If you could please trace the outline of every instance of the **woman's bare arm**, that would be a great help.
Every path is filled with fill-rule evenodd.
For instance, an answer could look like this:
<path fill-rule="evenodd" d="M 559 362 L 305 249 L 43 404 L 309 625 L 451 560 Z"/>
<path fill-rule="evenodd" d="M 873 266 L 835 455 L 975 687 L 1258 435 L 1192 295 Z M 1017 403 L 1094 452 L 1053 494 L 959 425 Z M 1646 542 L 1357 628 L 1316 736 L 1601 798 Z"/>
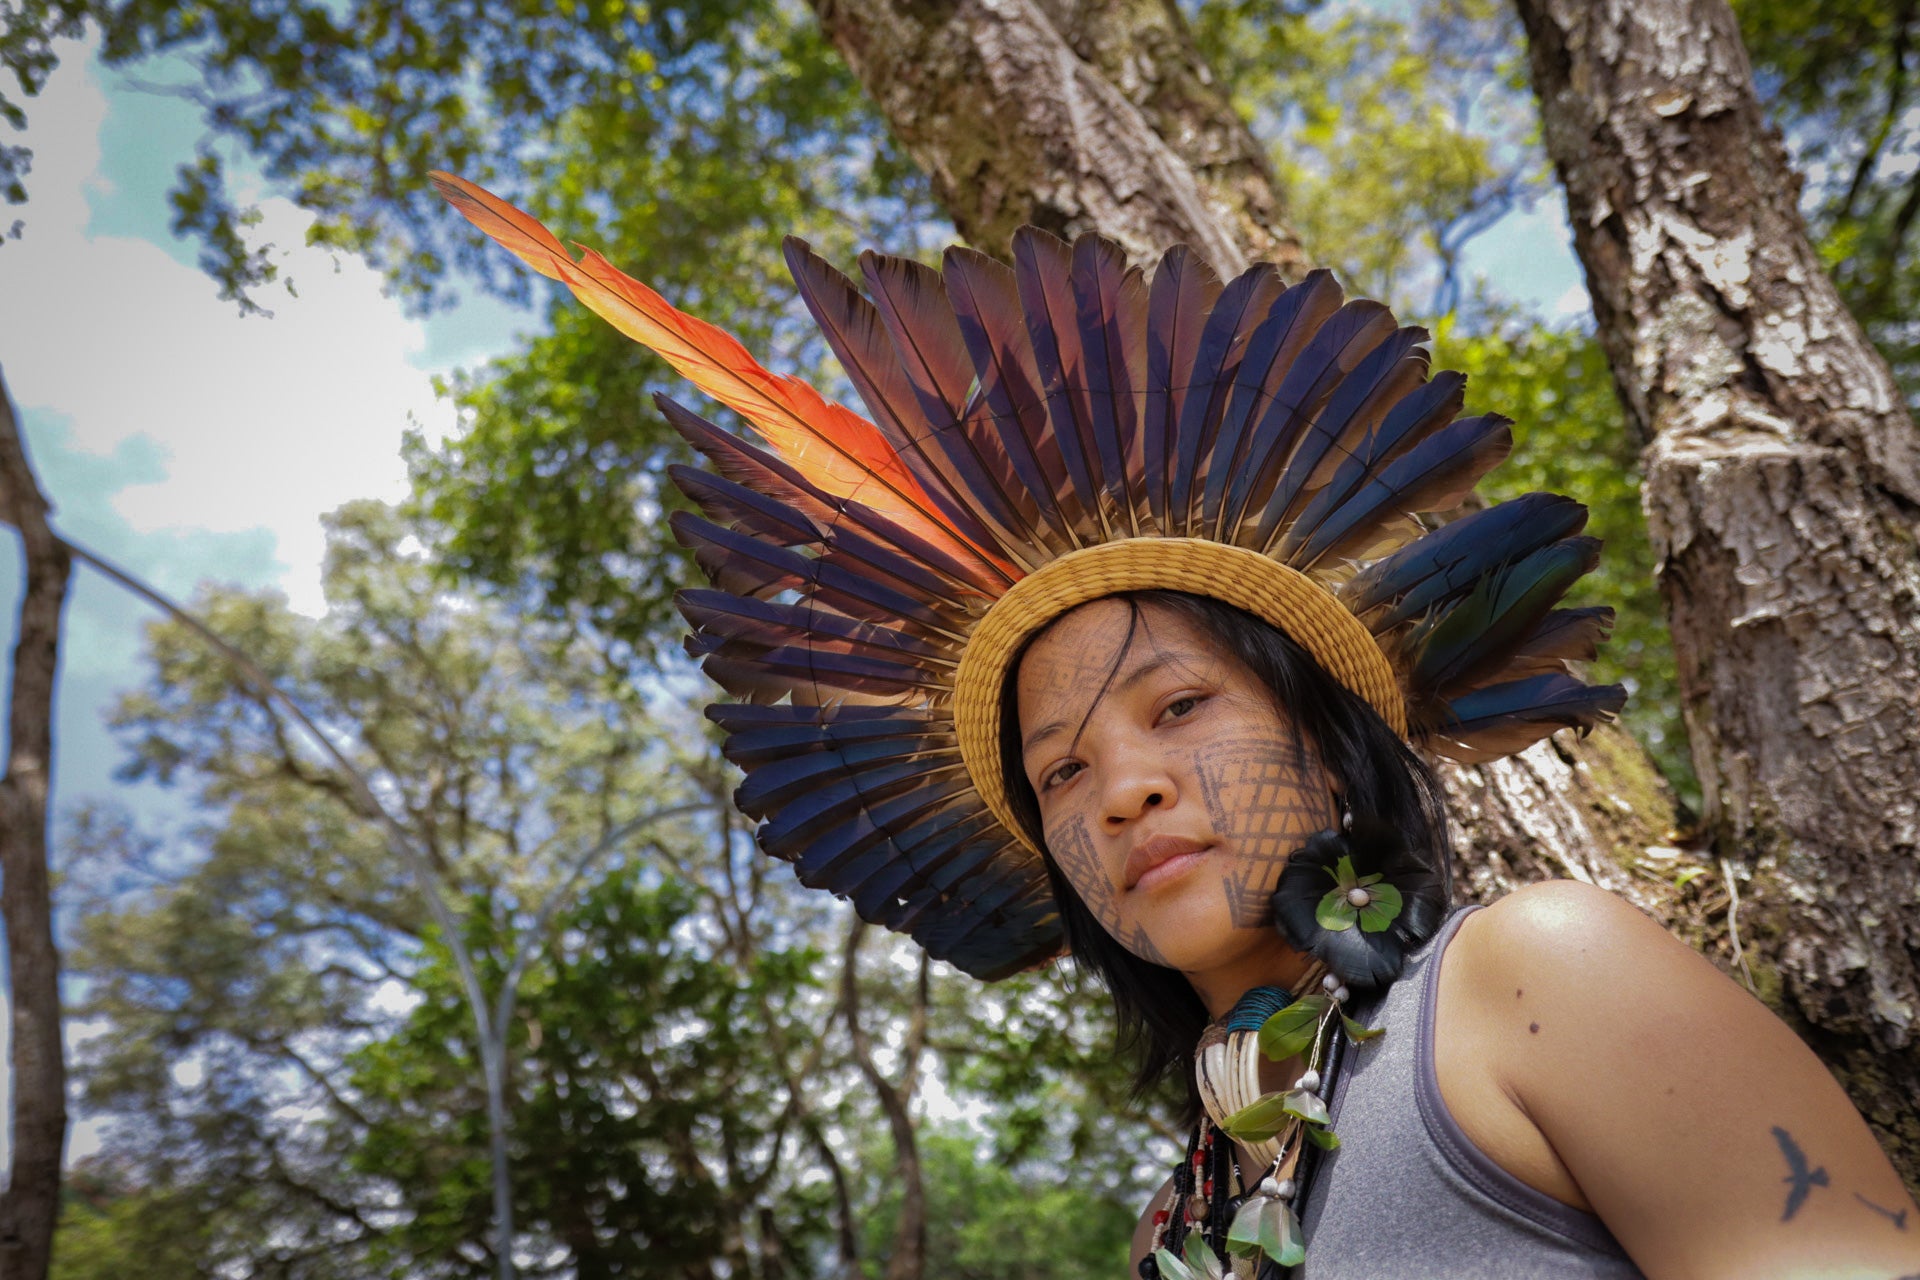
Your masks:
<path fill-rule="evenodd" d="M 1561 1166 L 1584 1198 L 1652 1280 L 1675 1278 L 1859 1277 L 1881 1280 L 1920 1278 L 1920 1212 L 1868 1128 L 1821 1062 L 1757 1000 L 1626 902 L 1591 886 L 1557 881 L 1524 889 L 1468 919 L 1446 956 L 1442 1000 L 1453 990 L 1497 1086 L 1546 1141 L 1540 1148 Z"/>

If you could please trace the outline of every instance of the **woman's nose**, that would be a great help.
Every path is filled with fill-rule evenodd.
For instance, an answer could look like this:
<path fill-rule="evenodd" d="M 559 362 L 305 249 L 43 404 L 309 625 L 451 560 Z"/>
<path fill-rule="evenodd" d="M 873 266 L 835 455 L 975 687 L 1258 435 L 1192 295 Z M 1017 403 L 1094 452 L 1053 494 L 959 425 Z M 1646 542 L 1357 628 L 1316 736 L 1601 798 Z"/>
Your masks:
<path fill-rule="evenodd" d="M 1109 829 L 1117 829 L 1155 809 L 1169 806 L 1178 797 L 1174 781 L 1161 760 L 1149 757 L 1127 760 L 1122 767 L 1115 770 L 1103 797 L 1104 820 Z"/>

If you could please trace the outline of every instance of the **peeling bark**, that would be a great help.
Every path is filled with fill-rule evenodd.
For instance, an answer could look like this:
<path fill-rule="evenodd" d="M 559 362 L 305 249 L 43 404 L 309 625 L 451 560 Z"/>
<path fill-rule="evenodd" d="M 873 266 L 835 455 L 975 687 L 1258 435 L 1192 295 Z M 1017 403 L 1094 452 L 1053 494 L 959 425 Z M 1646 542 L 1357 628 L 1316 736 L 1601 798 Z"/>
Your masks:
<path fill-rule="evenodd" d="M 1298 241 L 1280 219 L 1281 199 L 1268 157 L 1212 78 L 1172 0 L 935 0 L 811 0 L 825 33 L 851 65 L 901 141 L 925 171 L 962 236 L 982 250 L 1005 257 L 1013 230 L 1029 222 L 1068 237 L 1093 229 L 1119 240 L 1135 260 L 1151 259 L 1175 241 L 1192 244 L 1224 273 L 1238 273 L 1251 259 L 1271 260 L 1292 278 L 1308 267 Z"/>
<path fill-rule="evenodd" d="M 11 991 L 12 1151 L 9 1181 L 0 1198 L 0 1275 L 10 1280 L 42 1280 L 49 1272 L 67 1120 L 58 984 L 59 972 L 51 912 L 47 849 L 47 827 L 53 741 L 53 712 L 61 618 L 71 570 L 71 555 L 47 525 L 48 504 L 33 476 L 4 383 L 0 381 L 0 520 L 19 530 L 26 576 L 13 666 L 5 774 L 0 779 L 0 917 L 4 918 Z"/>
<path fill-rule="evenodd" d="M 1732 11 L 1720 0 L 1518 0 L 1550 152 L 1566 187 L 1575 239 L 1620 397 L 1647 444 L 1644 491 L 1711 839 L 1747 873 L 1752 965 L 1764 989 L 1841 1076 L 1912 1185 L 1920 1179 L 1920 909 L 1920 437 L 1883 361 L 1844 308 L 1807 237 L 1797 206 L 1799 182 L 1760 107 Z"/>

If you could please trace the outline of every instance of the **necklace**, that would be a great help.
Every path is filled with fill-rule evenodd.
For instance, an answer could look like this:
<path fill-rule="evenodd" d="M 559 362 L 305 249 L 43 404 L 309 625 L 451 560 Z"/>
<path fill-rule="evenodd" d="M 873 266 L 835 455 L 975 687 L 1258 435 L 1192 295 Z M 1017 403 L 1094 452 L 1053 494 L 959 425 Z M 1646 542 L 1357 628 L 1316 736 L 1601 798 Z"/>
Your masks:
<path fill-rule="evenodd" d="M 1324 1099 L 1340 1066 L 1345 1040 L 1368 1040 L 1380 1032 L 1364 1028 L 1344 1013 L 1350 994 L 1334 975 L 1318 972 L 1320 991 L 1300 999 L 1281 987 L 1256 987 L 1204 1033 L 1195 1053 L 1196 1083 L 1205 1112 L 1174 1175 L 1172 1201 L 1154 1214 L 1152 1248 L 1139 1270 L 1146 1280 L 1244 1280 L 1304 1261 L 1305 1243 L 1296 1206 L 1302 1204 L 1320 1152 L 1338 1147 Z M 1258 1078 L 1261 1056 L 1278 1061 L 1301 1057 L 1307 1066 L 1288 1089 L 1262 1094 Z M 1259 1161 L 1254 1180 L 1244 1177 L 1235 1152 L 1236 1141 Z"/>

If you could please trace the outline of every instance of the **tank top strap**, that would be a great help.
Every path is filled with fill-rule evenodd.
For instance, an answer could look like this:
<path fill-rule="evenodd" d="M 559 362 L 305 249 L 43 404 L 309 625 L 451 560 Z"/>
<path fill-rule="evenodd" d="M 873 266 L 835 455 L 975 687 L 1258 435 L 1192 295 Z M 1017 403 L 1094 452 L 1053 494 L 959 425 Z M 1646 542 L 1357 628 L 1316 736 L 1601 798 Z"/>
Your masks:
<path fill-rule="evenodd" d="M 1474 1145 L 1448 1110 L 1439 1089 L 1433 1055 L 1441 962 L 1446 949 L 1475 906 L 1451 912 L 1435 935 L 1411 955 L 1398 981 L 1356 1014 L 1358 1022 L 1384 1030 L 1379 1038 L 1347 1047 L 1344 1067 L 1328 1101 L 1332 1125 L 1342 1144 L 1320 1164 L 1303 1211 L 1308 1261 L 1291 1273 L 1299 1280 L 1439 1280 L 1475 1278 L 1593 1277 L 1599 1280 L 1636 1280 L 1641 1274 L 1598 1218 L 1560 1203 L 1511 1176 Z"/>

